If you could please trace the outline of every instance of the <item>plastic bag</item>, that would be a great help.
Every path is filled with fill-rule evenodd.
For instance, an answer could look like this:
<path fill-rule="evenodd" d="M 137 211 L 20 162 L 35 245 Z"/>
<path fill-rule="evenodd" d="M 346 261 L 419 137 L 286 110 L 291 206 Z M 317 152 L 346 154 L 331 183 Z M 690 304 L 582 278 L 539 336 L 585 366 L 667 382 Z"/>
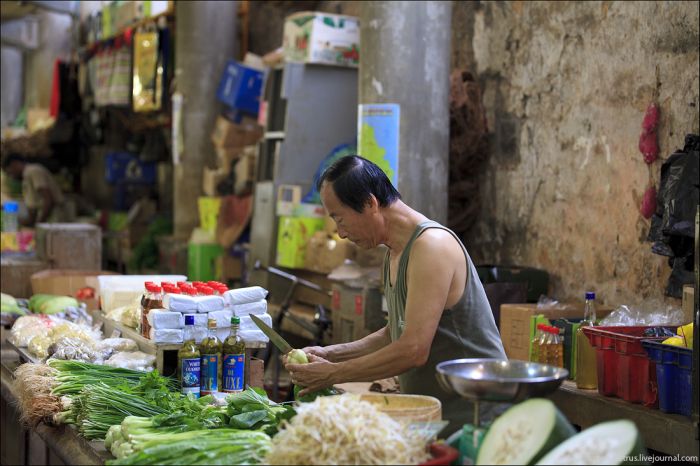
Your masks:
<path fill-rule="evenodd" d="M 47 351 L 52 342 L 51 338 L 44 334 L 40 334 L 32 338 L 28 345 L 28 351 L 35 356 L 42 359 L 48 356 L 48 352 Z"/>
<path fill-rule="evenodd" d="M 565 304 L 561 303 L 557 300 L 548 297 L 544 295 L 540 295 L 537 305 L 537 309 L 542 310 L 551 310 L 555 309 L 560 310 L 572 310 L 576 307 L 570 304 Z"/>
<path fill-rule="evenodd" d="M 138 351 L 138 345 L 133 340 L 126 338 L 107 338 L 97 343 L 96 348 L 103 350 L 110 350 L 113 352 L 129 352 Z"/>
<path fill-rule="evenodd" d="M 105 355 L 99 351 L 95 350 L 92 344 L 84 340 L 68 336 L 58 338 L 49 346 L 48 351 L 49 359 L 73 360 L 98 364 L 102 364 Z"/>
<path fill-rule="evenodd" d="M 138 351 L 134 352 L 119 352 L 110 357 L 105 363 L 105 365 L 122 368 L 145 371 L 153 370 L 153 366 L 156 358 L 155 356 Z"/>
<path fill-rule="evenodd" d="M 121 323 L 131 328 L 137 328 L 140 318 L 140 313 L 138 304 L 132 304 L 130 305 L 116 308 L 108 312 L 105 316 L 110 319 Z"/>
<path fill-rule="evenodd" d="M 672 154 L 662 165 L 656 211 L 651 220 L 651 227 L 646 241 L 653 242 L 651 249 L 653 253 L 669 257 L 669 264 L 673 269 L 666 288 L 666 295 L 681 298 L 683 284 L 693 283 L 694 225 L 696 210 L 700 197 L 696 186 L 699 175 L 700 147 L 700 135 L 688 134 L 685 138 L 685 144 L 683 149 Z"/>
<path fill-rule="evenodd" d="M 21 316 L 14 324 L 12 328 L 9 340 L 12 344 L 18 347 L 27 347 L 30 341 L 35 337 L 39 335 L 47 336 L 50 329 L 54 326 L 61 323 L 66 323 L 65 320 L 54 316 L 38 315 Z"/>
<path fill-rule="evenodd" d="M 674 326 L 682 324 L 684 319 L 684 315 L 682 309 L 671 306 L 665 306 L 660 303 L 650 302 L 640 307 L 635 307 L 624 305 L 620 306 L 601 320 L 599 325 L 604 326 L 645 326 L 668 325 Z"/>
<path fill-rule="evenodd" d="M 102 332 L 87 326 L 75 324 L 71 322 L 64 322 L 55 326 L 49 330 L 48 335 L 53 341 L 57 341 L 59 338 L 66 337 L 74 338 L 83 341 L 92 346 L 98 341 L 102 339 Z"/>

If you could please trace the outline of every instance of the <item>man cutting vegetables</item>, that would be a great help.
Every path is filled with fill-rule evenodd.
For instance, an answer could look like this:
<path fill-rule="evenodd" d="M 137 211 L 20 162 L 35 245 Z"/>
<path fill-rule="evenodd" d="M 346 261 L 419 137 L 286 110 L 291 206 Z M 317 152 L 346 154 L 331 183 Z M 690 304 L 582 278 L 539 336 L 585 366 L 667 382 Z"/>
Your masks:
<path fill-rule="evenodd" d="M 317 346 L 304 348 L 309 358 L 309 364 L 285 364 L 293 383 L 305 387 L 300 396 L 338 383 L 353 382 L 368 382 L 398 375 L 402 393 L 434 396 L 441 400 L 443 415 L 450 423 L 449 430 L 454 431 L 471 420 L 472 412 L 468 402 L 445 392 L 438 386 L 434 368 L 441 361 L 463 358 L 507 358 L 485 293 L 469 255 L 458 237 L 450 230 L 406 205 L 383 171 L 373 163 L 359 156 L 348 156 L 339 160 L 324 173 L 318 183 L 322 204 L 337 226 L 338 234 L 365 249 L 386 245 L 389 249 L 384 261 L 384 291 L 389 311 L 389 321 L 387 326 L 358 341 L 322 347 Z"/>

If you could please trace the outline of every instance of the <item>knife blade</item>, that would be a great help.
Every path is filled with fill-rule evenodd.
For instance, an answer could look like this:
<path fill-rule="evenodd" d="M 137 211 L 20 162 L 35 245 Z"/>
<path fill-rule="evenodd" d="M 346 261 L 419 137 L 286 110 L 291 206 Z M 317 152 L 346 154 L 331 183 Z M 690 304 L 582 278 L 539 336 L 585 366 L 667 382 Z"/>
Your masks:
<path fill-rule="evenodd" d="M 251 319 L 258 327 L 283 354 L 287 354 L 293 349 L 289 343 L 274 330 L 259 318 L 252 314 L 249 314 Z"/>

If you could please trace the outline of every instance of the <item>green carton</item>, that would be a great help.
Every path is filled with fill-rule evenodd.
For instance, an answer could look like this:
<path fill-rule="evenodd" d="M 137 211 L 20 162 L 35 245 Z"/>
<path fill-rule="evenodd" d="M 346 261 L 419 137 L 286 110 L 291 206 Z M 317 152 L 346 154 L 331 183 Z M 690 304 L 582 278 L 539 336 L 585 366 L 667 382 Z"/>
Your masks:
<path fill-rule="evenodd" d="M 218 244 L 200 244 L 190 242 L 188 245 L 188 278 L 192 281 L 207 281 L 218 280 L 220 274 L 217 270 L 217 258 L 223 254 L 223 248 Z"/>
<path fill-rule="evenodd" d="M 280 216 L 278 233 L 276 263 L 279 266 L 291 268 L 305 268 L 306 245 L 315 232 L 323 230 L 324 226 L 324 218 L 306 217 L 296 217 Z"/>

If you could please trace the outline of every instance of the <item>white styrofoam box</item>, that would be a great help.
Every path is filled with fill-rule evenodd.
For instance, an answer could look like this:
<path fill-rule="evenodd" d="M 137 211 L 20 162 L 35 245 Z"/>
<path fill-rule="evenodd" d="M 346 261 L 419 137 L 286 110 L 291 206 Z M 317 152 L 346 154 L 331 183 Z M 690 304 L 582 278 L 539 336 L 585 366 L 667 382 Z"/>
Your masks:
<path fill-rule="evenodd" d="M 165 309 L 153 309 L 148 312 L 147 319 L 151 327 L 155 329 L 181 329 L 184 325 L 184 316 L 181 312 L 176 312 Z"/>
<path fill-rule="evenodd" d="M 233 310 L 234 314 L 240 317 L 250 315 L 248 314 L 262 315 L 267 313 L 267 301 L 263 299 L 252 303 L 239 304 L 231 306 Z"/>
<path fill-rule="evenodd" d="M 267 290 L 259 286 L 248 287 L 235 289 L 226 291 L 223 296 L 226 304 L 230 306 L 233 305 L 249 303 L 265 299 L 268 293 Z"/>
<path fill-rule="evenodd" d="M 186 276 L 180 275 L 99 275 L 97 277 L 98 289 L 96 293 L 100 298 L 103 311 L 108 312 L 118 307 L 129 305 L 136 299 L 143 295 L 144 291 L 144 284 L 147 280 L 158 284 L 164 281 L 171 282 L 186 281 Z"/>
<path fill-rule="evenodd" d="M 150 339 L 156 343 L 160 343 L 177 344 L 183 342 L 183 329 L 151 329 L 149 335 Z"/>

